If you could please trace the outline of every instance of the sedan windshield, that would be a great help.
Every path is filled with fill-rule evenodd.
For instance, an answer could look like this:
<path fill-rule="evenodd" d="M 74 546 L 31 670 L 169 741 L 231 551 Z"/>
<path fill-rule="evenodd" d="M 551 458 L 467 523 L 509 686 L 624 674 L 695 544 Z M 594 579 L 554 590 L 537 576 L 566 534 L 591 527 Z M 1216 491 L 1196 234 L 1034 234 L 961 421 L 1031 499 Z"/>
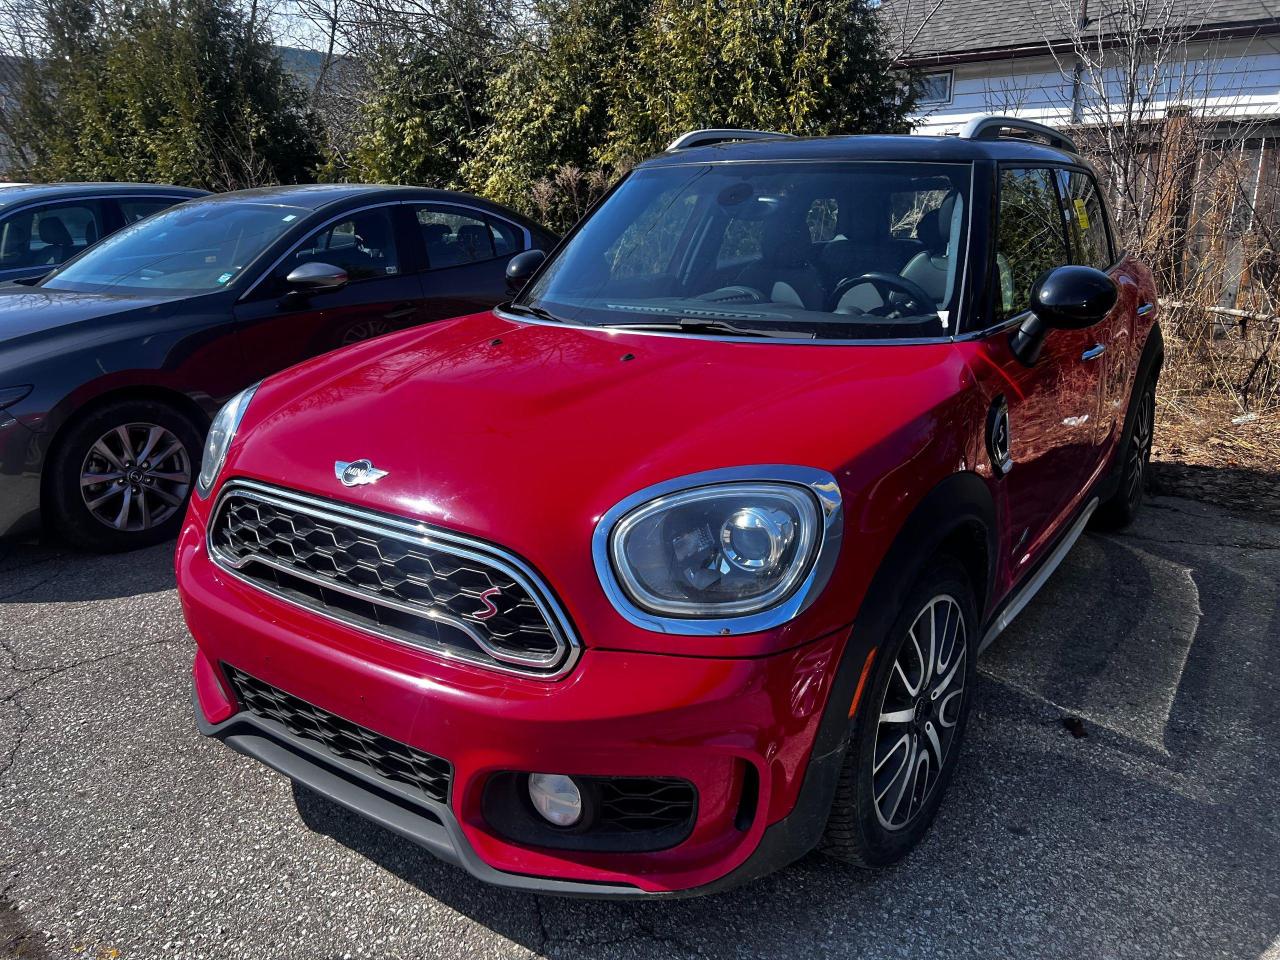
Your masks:
<path fill-rule="evenodd" d="M 834 339 L 942 337 L 953 334 L 967 230 L 970 165 L 893 162 L 754 162 L 677 165 L 641 169 L 628 178 L 588 220 L 513 307 L 516 311 L 577 324 L 741 336 Z"/>
<path fill-rule="evenodd" d="M 135 223 L 105 239 L 40 283 L 42 287 L 62 290 L 132 294 L 155 292 L 173 295 L 209 293 L 229 286 L 258 255 L 309 212 L 304 209 L 279 205 L 218 200 L 182 204 Z"/>

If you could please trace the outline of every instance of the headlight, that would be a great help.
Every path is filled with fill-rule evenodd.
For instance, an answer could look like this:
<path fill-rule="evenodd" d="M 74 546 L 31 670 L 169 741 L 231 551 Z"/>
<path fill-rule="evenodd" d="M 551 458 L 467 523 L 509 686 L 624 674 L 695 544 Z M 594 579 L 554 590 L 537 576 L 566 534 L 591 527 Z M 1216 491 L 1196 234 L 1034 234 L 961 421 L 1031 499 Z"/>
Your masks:
<path fill-rule="evenodd" d="M 204 447 L 201 468 L 196 483 L 196 491 L 203 498 L 208 496 L 221 471 L 227 452 L 242 418 L 258 386 L 255 384 L 235 396 L 225 404 L 214 418 Z"/>
<path fill-rule="evenodd" d="M 774 607 L 794 593 L 814 564 L 824 537 L 825 518 L 822 504 L 809 488 L 789 483 L 759 481 L 712 484 L 657 497 L 632 509 L 618 520 L 609 538 L 610 562 L 626 595 L 636 606 L 649 613 L 678 618 L 722 618 L 748 615 Z"/>

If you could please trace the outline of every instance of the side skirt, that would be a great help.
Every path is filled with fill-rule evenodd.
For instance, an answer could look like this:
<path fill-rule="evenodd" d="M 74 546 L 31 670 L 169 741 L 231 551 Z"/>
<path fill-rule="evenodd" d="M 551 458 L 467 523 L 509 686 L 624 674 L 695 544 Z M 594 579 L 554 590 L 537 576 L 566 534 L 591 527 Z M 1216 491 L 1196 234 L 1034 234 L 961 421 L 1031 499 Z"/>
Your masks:
<path fill-rule="evenodd" d="M 1085 507 L 1072 525 L 1036 571 L 1004 605 L 985 633 L 978 649 L 980 655 L 1009 626 L 1030 602 L 1049 579 L 1071 550 L 1084 531 L 1092 515 L 1100 503 L 1099 498 L 1094 497 Z"/>

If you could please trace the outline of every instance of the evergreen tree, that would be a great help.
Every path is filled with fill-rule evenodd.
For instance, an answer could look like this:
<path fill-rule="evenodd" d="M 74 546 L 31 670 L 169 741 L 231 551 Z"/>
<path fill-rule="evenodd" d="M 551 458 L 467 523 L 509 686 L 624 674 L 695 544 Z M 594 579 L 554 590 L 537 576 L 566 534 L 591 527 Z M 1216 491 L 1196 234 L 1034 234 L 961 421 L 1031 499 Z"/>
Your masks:
<path fill-rule="evenodd" d="M 801 135 L 906 131 L 910 95 L 893 75 L 879 17 L 865 0 L 654 0 L 636 39 L 635 60 L 616 65 L 611 74 L 610 130 L 599 158 L 610 163 L 631 162 L 658 151 L 680 133 L 700 127 L 739 127 L 769 129 Z"/>
<path fill-rule="evenodd" d="M 263 27 L 227 0 L 137 0 L 124 7 L 98 7 L 85 0 L 44 0 L 43 49 L 25 67 L 11 123 L 25 178 L 44 180 L 137 180 L 183 183 L 222 190 L 264 183 L 309 181 L 319 160 L 315 122 L 305 109 L 301 92 L 285 74 Z"/>
<path fill-rule="evenodd" d="M 621 74 L 631 59 L 634 35 L 647 6 L 646 0 L 544 0 L 538 9 L 544 28 L 511 57 L 508 67 L 492 84 L 490 112 L 493 118 L 465 172 L 469 187 L 498 201 L 534 213 L 531 187 L 567 167 L 586 169 L 596 165 L 598 148 L 608 134 L 611 94 L 610 78 Z"/>

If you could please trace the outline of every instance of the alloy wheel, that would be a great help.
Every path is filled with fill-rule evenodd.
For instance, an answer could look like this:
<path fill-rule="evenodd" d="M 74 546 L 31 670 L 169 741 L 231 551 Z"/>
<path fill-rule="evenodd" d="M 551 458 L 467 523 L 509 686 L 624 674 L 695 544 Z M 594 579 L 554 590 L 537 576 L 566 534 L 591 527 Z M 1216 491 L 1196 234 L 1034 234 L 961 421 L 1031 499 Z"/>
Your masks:
<path fill-rule="evenodd" d="M 880 708 L 873 758 L 872 787 L 877 819 L 886 830 L 901 830 L 924 808 L 937 785 L 951 751 L 964 702 L 968 645 L 967 630 L 962 609 L 954 597 L 942 594 L 929 601 L 915 619 L 893 665 Z"/>
<path fill-rule="evenodd" d="M 134 532 L 149 530 L 167 521 L 185 504 L 192 480 L 192 467 L 189 453 L 181 441 L 166 427 L 148 423 L 131 423 L 118 426 L 104 434 L 91 446 L 83 461 L 80 477 L 81 497 L 91 515 L 102 524 L 117 531 Z"/>
<path fill-rule="evenodd" d="M 1137 411 L 1131 443 L 1128 452 L 1126 496 L 1129 504 L 1136 504 L 1144 488 L 1146 471 L 1150 456 L 1153 440 L 1154 408 L 1154 393 L 1147 389 L 1143 394 Z"/>

